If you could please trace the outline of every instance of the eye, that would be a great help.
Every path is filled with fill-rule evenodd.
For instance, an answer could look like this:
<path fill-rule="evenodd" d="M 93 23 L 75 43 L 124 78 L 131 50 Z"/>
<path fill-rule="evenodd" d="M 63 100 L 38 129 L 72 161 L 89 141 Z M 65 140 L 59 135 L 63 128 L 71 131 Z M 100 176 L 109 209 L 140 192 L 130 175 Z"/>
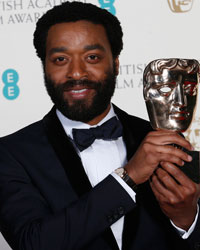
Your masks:
<path fill-rule="evenodd" d="M 67 58 L 63 56 L 60 56 L 55 58 L 54 57 L 53 62 L 57 65 L 62 65 L 66 63 L 67 62 Z"/>
<path fill-rule="evenodd" d="M 93 63 L 98 63 L 100 60 L 102 58 L 98 55 L 94 54 L 89 54 L 91 55 L 88 55 L 86 59 L 88 61 L 86 62 Z"/>
<path fill-rule="evenodd" d="M 165 86 L 161 88 L 160 87 L 160 91 L 163 93 L 167 93 L 171 91 L 171 88 L 167 86 Z"/>
<path fill-rule="evenodd" d="M 194 82 L 185 81 L 184 86 L 185 93 L 186 93 L 191 96 L 193 96 L 197 95 L 197 90 L 198 84 Z"/>
<path fill-rule="evenodd" d="M 161 96 L 169 96 L 171 92 L 172 89 L 168 86 L 163 86 L 159 88 L 159 92 Z"/>

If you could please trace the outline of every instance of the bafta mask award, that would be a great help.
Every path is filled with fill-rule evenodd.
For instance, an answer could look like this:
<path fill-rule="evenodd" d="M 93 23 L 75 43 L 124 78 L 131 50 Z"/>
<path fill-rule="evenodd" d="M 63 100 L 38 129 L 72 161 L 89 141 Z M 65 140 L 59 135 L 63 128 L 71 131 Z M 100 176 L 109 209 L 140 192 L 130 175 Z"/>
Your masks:
<path fill-rule="evenodd" d="M 150 62 L 146 67 L 144 71 L 143 82 L 143 91 L 150 122 L 153 129 L 158 130 L 172 130 L 181 134 L 187 130 L 191 123 L 197 102 L 197 93 L 198 87 L 200 66 L 197 60 L 187 59 L 169 58 L 171 59 L 160 59 Z M 200 175 L 199 152 L 193 151 L 188 152 L 185 148 L 181 148 L 193 157 L 192 162 L 186 164 L 182 167 L 179 168 L 196 183 L 200 183 Z"/>

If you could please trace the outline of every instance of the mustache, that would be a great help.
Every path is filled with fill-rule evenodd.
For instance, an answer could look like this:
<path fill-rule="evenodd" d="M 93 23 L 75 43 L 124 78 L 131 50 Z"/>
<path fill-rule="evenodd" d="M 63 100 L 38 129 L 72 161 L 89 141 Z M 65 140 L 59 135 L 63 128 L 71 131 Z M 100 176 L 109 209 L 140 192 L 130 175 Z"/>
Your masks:
<path fill-rule="evenodd" d="M 83 80 L 75 80 L 71 79 L 73 80 L 68 80 L 65 82 L 61 84 L 59 84 L 59 87 L 66 91 L 71 89 L 77 86 L 81 87 L 88 88 L 98 89 L 101 85 L 101 83 L 99 82 L 88 80 L 87 79 Z"/>

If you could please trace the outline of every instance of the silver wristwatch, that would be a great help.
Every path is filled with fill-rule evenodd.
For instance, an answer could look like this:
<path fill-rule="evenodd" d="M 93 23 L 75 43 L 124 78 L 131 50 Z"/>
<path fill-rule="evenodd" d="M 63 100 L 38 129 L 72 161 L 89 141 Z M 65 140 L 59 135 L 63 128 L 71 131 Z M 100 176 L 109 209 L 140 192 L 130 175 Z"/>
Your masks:
<path fill-rule="evenodd" d="M 135 191 L 137 190 L 137 184 L 133 181 L 131 177 L 130 178 L 125 168 L 121 167 L 117 169 L 116 168 L 115 172 L 118 176 L 122 178 L 125 183 L 129 186 Z"/>

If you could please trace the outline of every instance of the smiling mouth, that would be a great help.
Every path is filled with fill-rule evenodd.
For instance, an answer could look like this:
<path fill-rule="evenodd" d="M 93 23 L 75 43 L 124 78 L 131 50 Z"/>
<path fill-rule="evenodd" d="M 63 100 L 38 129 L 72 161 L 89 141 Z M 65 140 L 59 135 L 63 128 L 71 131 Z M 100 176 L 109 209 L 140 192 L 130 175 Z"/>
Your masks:
<path fill-rule="evenodd" d="M 93 88 L 84 87 L 80 88 L 82 87 L 76 87 L 78 88 L 74 88 L 66 89 L 65 92 L 68 97 L 79 100 L 82 99 L 88 98 L 94 90 Z"/>
<path fill-rule="evenodd" d="M 86 87 L 85 89 L 77 90 L 71 90 L 72 93 L 82 93 L 87 90 Z"/>

